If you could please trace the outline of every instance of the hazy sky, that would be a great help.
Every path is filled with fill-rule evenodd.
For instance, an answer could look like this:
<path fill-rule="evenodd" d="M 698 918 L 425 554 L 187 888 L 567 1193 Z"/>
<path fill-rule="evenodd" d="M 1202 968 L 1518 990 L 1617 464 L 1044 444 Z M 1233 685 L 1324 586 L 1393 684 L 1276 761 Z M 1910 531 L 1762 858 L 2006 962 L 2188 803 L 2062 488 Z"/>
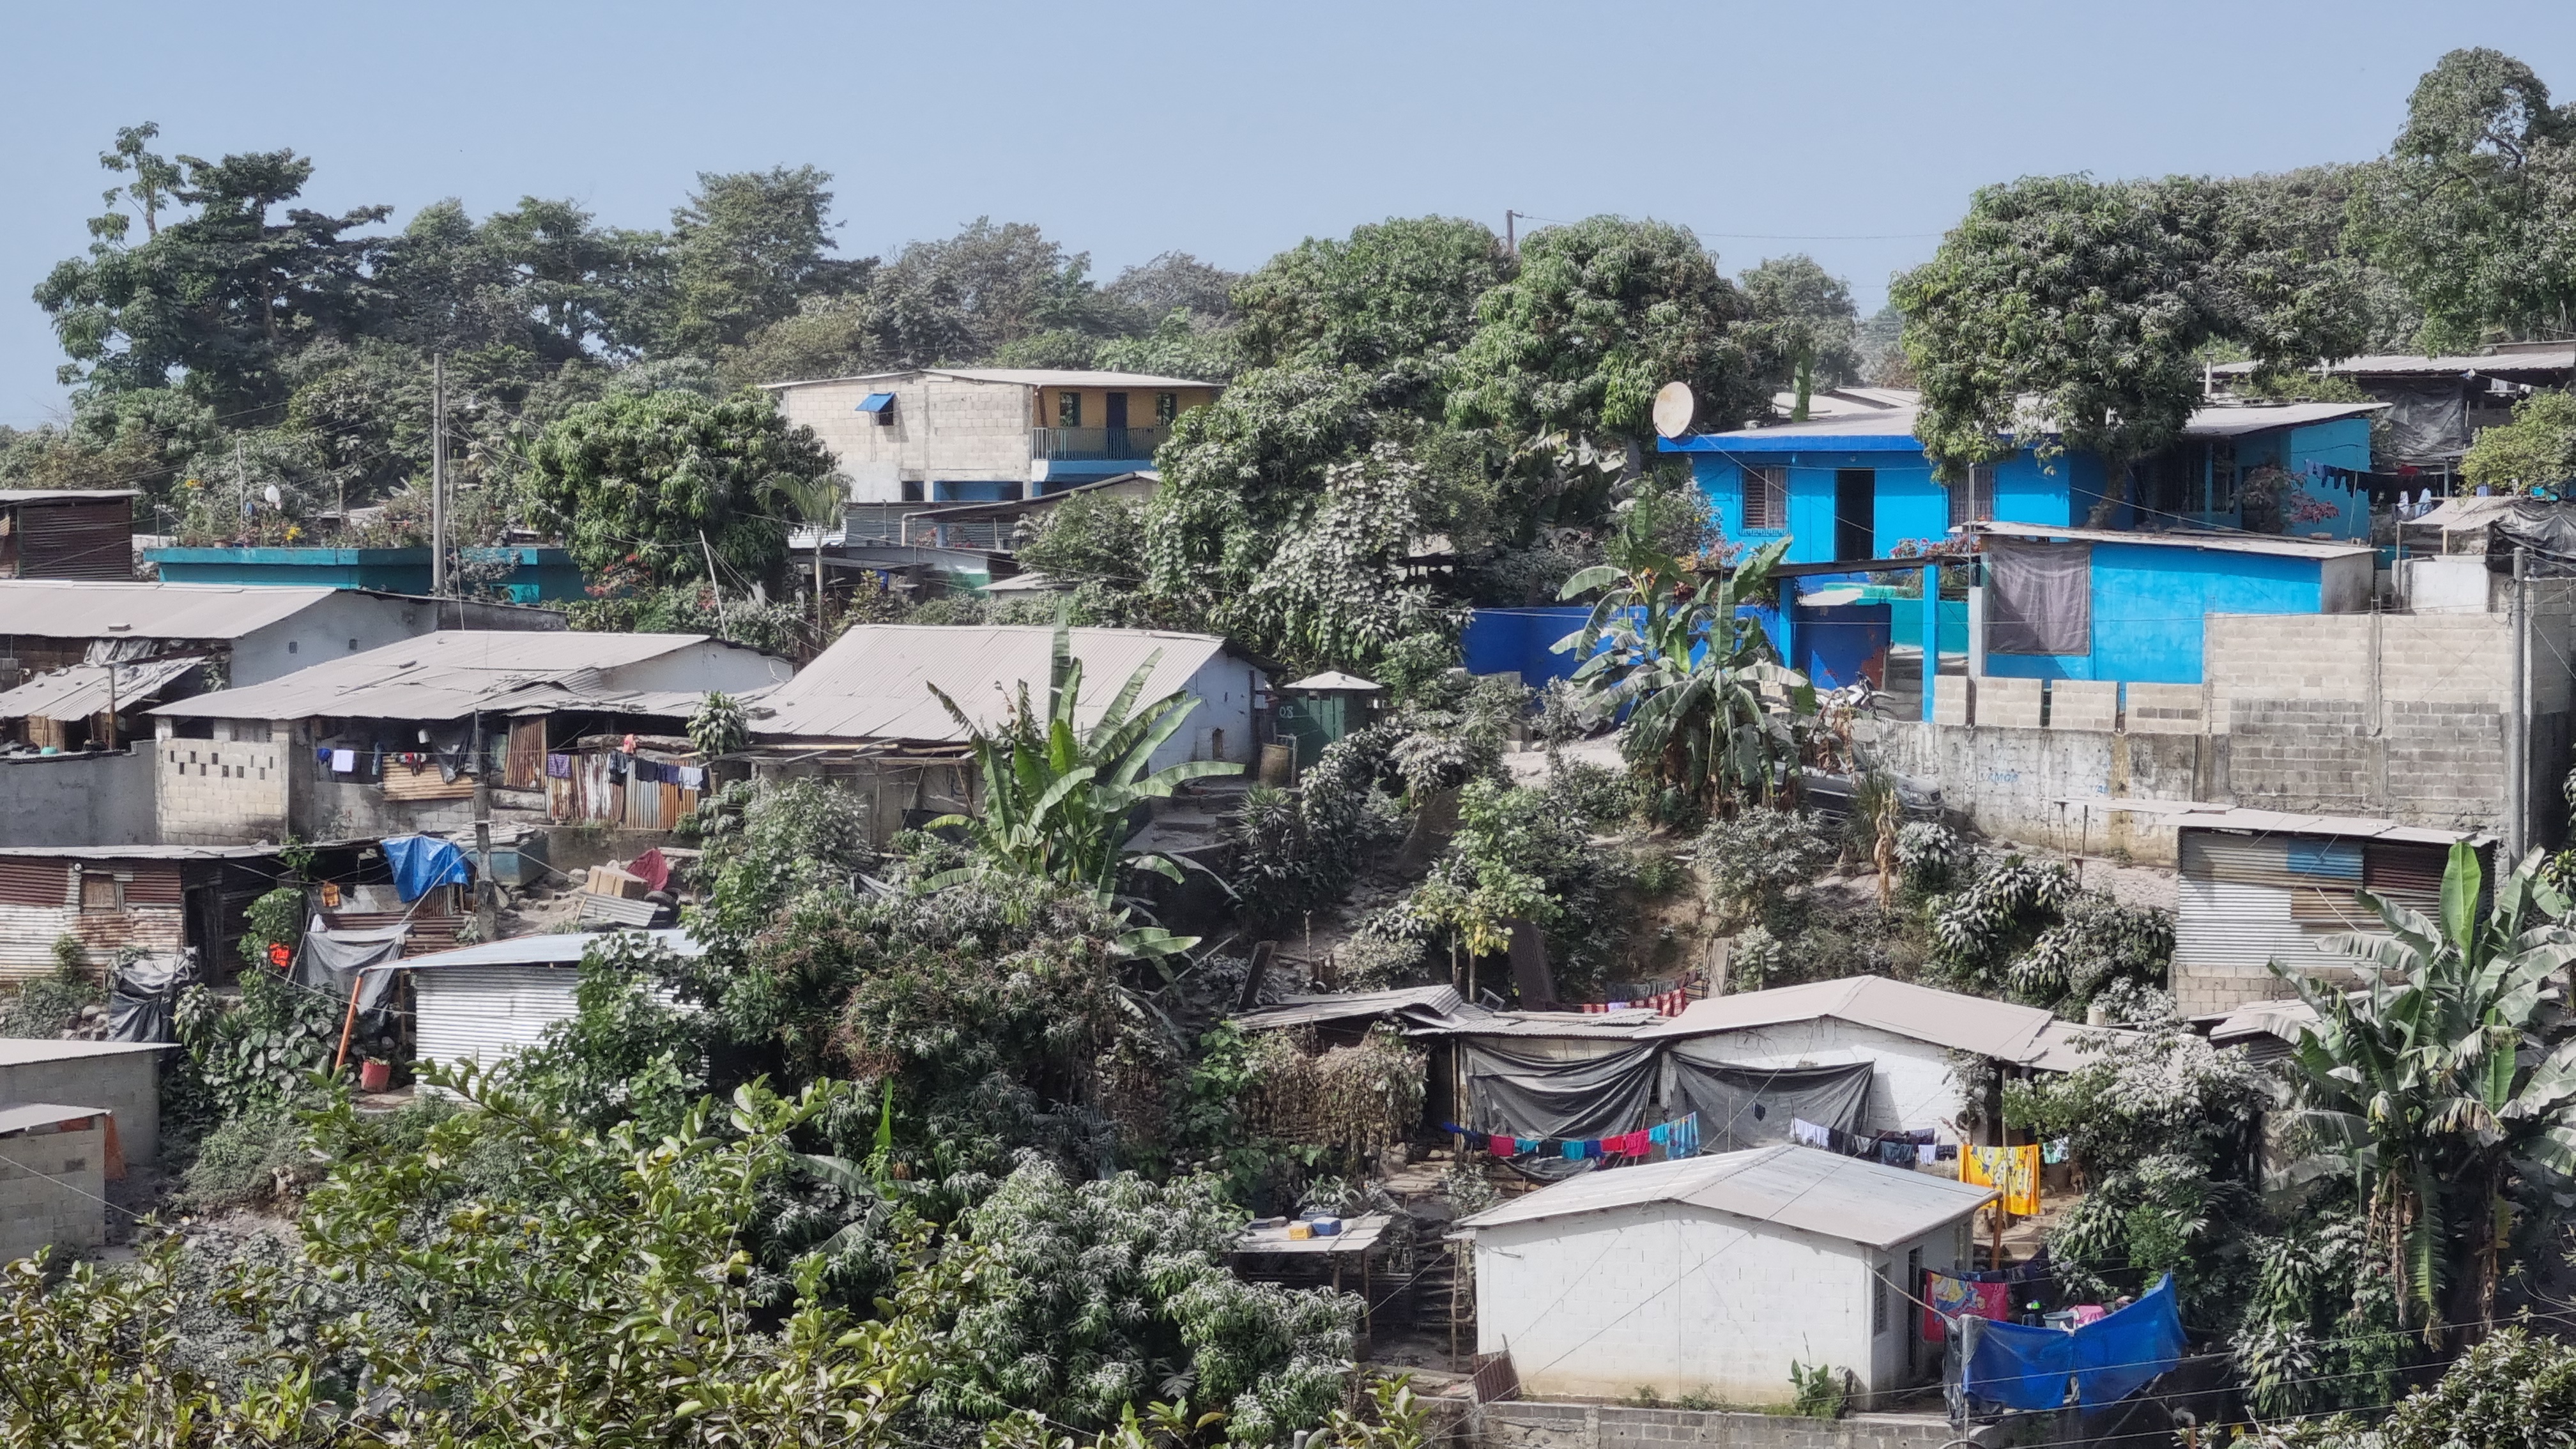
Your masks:
<path fill-rule="evenodd" d="M 2576 4 L 2032 4 L 1475 4 L 1124 5 L 542 3 L 37 5 L 20 0 L 0 16 L 0 422 L 28 424 L 62 412 L 58 350 L 28 291 L 57 259 L 79 252 L 108 176 L 94 160 L 120 124 L 159 121 L 165 154 L 295 147 L 319 163 L 309 205 L 394 204 L 397 225 L 425 202 L 456 195 L 479 215 L 529 194 L 572 197 L 614 225 L 663 225 L 697 172 L 812 162 L 836 174 L 842 255 L 872 255 L 983 216 L 1035 222 L 1108 275 L 1169 248 L 1245 269 L 1303 237 L 1403 214 L 1646 215 L 1692 226 L 1732 272 L 1772 254 L 1808 250 L 1877 306 L 1891 272 L 1923 258 L 1978 184 L 2034 173 L 2237 173 L 2377 155 L 2396 131 L 2412 81 L 2446 49 L 2481 44 L 2509 50 L 2576 97 Z"/>

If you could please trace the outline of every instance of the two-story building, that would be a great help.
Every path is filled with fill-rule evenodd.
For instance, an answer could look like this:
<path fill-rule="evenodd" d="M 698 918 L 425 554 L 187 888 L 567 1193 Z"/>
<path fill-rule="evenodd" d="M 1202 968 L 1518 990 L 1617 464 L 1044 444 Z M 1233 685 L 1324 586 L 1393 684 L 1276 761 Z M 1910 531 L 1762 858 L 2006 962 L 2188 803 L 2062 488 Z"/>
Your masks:
<path fill-rule="evenodd" d="M 925 369 L 769 385 L 785 418 L 814 430 L 852 482 L 851 502 L 864 505 L 994 502 L 1028 498 L 1148 468 L 1178 414 L 1212 402 L 1220 385 L 1198 380 L 1090 370 L 965 368 Z"/>
<path fill-rule="evenodd" d="M 2181 528 L 2256 529 L 2244 484 L 2259 468 L 2281 468 L 2292 482 L 2286 494 L 2266 500 L 2282 536 L 2343 541 L 2368 538 L 2369 419 L 2381 403 L 2222 403 L 2199 408 L 2173 446 L 2130 465 L 2126 494 L 2104 509 L 2105 495 L 2117 495 L 2098 456 L 2023 446 L 1949 484 L 1940 480 L 1914 431 L 1918 410 L 1910 394 L 1888 388 L 1851 392 L 1855 403 L 1806 422 L 1664 440 L 1663 451 L 1686 454 L 1729 540 L 1751 545 L 1791 536 L 1790 563 L 1884 559 L 1978 522 L 2157 531 Z"/>

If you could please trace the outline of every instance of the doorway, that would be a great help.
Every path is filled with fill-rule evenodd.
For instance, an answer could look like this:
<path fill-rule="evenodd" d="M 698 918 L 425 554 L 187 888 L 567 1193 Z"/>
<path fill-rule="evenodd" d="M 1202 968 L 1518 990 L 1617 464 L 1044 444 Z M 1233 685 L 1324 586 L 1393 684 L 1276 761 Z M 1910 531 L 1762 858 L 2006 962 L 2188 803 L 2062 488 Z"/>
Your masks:
<path fill-rule="evenodd" d="M 1110 459 L 1124 459 L 1130 456 L 1128 408 L 1128 393 L 1112 391 L 1105 394 L 1104 419 L 1106 438 L 1105 456 Z"/>
<path fill-rule="evenodd" d="M 1835 476 L 1835 560 L 1857 560 L 1875 557 L 1875 469 L 1839 469 Z"/>

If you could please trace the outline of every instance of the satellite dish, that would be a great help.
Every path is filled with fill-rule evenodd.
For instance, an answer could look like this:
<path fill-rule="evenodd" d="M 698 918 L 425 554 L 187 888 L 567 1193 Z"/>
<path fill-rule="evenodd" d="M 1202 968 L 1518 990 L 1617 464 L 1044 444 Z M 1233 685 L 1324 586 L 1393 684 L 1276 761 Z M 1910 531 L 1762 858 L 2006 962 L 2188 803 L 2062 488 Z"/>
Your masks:
<path fill-rule="evenodd" d="M 1694 395 L 1686 383 L 1676 380 L 1664 385 L 1655 396 L 1652 413 L 1655 428 L 1660 437 L 1676 440 L 1689 432 L 1696 406 Z"/>
<path fill-rule="evenodd" d="M 282 496 L 278 487 L 273 483 L 264 487 L 263 494 L 266 502 L 273 507 L 281 506 Z"/>

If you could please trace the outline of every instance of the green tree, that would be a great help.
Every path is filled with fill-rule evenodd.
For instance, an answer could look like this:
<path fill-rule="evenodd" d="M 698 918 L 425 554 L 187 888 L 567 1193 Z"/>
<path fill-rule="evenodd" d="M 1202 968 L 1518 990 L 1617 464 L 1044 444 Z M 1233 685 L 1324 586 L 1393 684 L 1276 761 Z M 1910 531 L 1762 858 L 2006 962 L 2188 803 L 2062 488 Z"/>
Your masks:
<path fill-rule="evenodd" d="M 1860 369 L 1857 311 L 1847 284 L 1803 254 L 1767 260 L 1738 279 L 1752 314 L 1744 333 L 1765 375 L 1787 378 L 1795 395 L 1790 421 L 1806 422 L 1810 396 L 1819 384 L 1828 389 L 1853 381 Z"/>
<path fill-rule="evenodd" d="M 353 335 L 379 302 L 368 271 L 383 242 L 351 234 L 387 218 L 390 206 L 364 206 L 335 216 L 295 207 L 273 220 L 276 210 L 299 197 L 313 174 L 313 163 L 289 150 L 229 155 L 216 162 L 180 155 L 184 184 L 168 186 L 170 166 L 139 150 L 129 163 L 142 173 L 147 218 L 158 217 L 164 195 L 196 210 L 166 224 L 150 225 L 143 243 L 128 245 L 129 217 L 113 210 L 92 222 L 93 242 L 86 256 L 60 262 L 34 290 L 71 362 L 62 370 L 64 381 L 109 391 L 167 386 L 182 373 L 191 392 L 224 414 L 281 401 L 281 360 L 318 338 Z"/>
<path fill-rule="evenodd" d="M 837 262 L 823 255 L 838 245 L 831 237 L 829 173 L 806 166 L 758 172 L 698 174 L 698 190 L 673 215 L 669 244 L 672 288 L 669 346 L 702 354 L 745 342 L 756 329 L 794 314 L 803 297 L 849 291 L 864 282 L 874 262 Z"/>
<path fill-rule="evenodd" d="M 1754 365 L 1734 327 L 1749 315 L 1745 299 L 1687 229 L 1665 223 L 1601 215 L 1575 224 L 1541 229 L 1523 240 L 1518 275 L 1485 294 L 1478 307 L 1479 329 L 1454 362 L 1446 413 L 1455 425 L 1496 428 L 1519 438 L 1551 433 L 1625 443 L 1634 467 L 1651 429 L 1652 397 L 1666 382 L 1690 383 L 1699 401 L 1698 417 L 1732 427 L 1764 403 Z"/>
<path fill-rule="evenodd" d="M 596 581 L 628 579 L 653 588 L 704 578 L 710 554 L 722 576 L 711 581 L 722 590 L 779 584 L 786 555 L 786 525 L 764 506 L 773 488 L 830 475 L 832 457 L 808 429 L 787 423 L 764 394 L 748 392 L 718 401 L 680 390 L 614 397 L 575 408 L 533 441 L 527 453 L 526 491 L 540 523 L 563 532 L 578 564 Z"/>
<path fill-rule="evenodd" d="M 843 510 L 849 498 L 849 481 L 837 472 L 817 477 L 784 477 L 770 484 L 775 496 L 793 512 L 797 519 L 814 532 L 811 553 L 815 635 L 818 645 L 824 639 L 825 621 L 824 534 L 841 526 Z"/>
<path fill-rule="evenodd" d="M 2542 491 L 2564 499 L 2576 483 L 2576 394 L 2542 391 L 2517 403 L 2510 424 L 2481 431 L 2462 460 L 2462 472 L 2473 486 L 2491 488 L 2494 492 L 2526 494 Z"/>
<path fill-rule="evenodd" d="M 2512 336 L 2565 335 L 2576 323 L 2576 105 L 2551 106 L 2548 88 L 2527 65 L 2490 48 L 2452 50 L 2419 80 L 2409 100 L 2407 124 L 2350 205 L 2351 223 L 2359 245 L 2402 284 L 2425 315 L 2420 345 L 2437 350 L 2468 348 L 2499 332 Z"/>
<path fill-rule="evenodd" d="M 1692 562 L 1661 554 L 1630 530 L 1615 537 L 1608 551 L 1613 562 L 1577 572 L 1561 590 L 1565 599 L 1600 593 L 1583 627 L 1552 646 L 1582 660 L 1573 678 L 1590 721 L 1626 716 L 1620 749 L 1634 771 L 1698 808 L 1734 809 L 1779 799 L 1799 761 L 1801 722 L 1817 712 L 1813 687 L 1804 676 L 1781 665 L 1758 621 L 1739 612 L 1739 605 L 1760 598 L 1789 541 L 1767 544 L 1731 570 L 1700 572 Z"/>
<path fill-rule="evenodd" d="M 1347 239 L 1309 239 L 1273 258 L 1234 289 L 1234 305 L 1245 315 L 1240 337 L 1247 360 L 1255 367 L 1356 368 L 1366 372 L 1408 371 L 1424 389 L 1437 382 L 1438 369 L 1476 333 L 1478 299 L 1513 276 L 1512 261 L 1493 232 L 1479 223 L 1455 217 L 1396 218 L 1355 228 Z"/>
<path fill-rule="evenodd" d="M 1114 308 L 1104 309 L 1085 254 L 1068 254 L 1034 225 L 978 219 L 952 238 L 911 243 L 875 273 L 870 283 L 868 328 L 873 354 L 889 367 L 969 364 L 988 360 L 1015 342 L 1056 329 L 1092 337 L 1114 332 Z"/>
<path fill-rule="evenodd" d="M 2576 1169 L 2576 1042 L 2564 1030 L 2553 979 L 2576 957 L 2576 934 L 2561 924 L 2569 904 L 2539 879 L 2537 853 L 2496 883 L 2492 901 L 2481 909 L 2482 869 L 2470 845 L 2454 845 L 2444 877 L 2438 922 L 2367 891 L 2360 898 L 2383 917 L 2388 933 L 2329 937 L 2323 945 L 2352 963 L 2367 984 L 2354 992 L 2274 962 L 2319 1020 L 2303 1034 L 2290 1058 L 2298 1121 L 2319 1147 L 2296 1172 L 2354 1181 L 2366 1204 L 2372 1249 L 2397 1286 L 2401 1321 L 2438 1349 L 2456 1326 L 2472 1338 L 2494 1318 L 2518 1205 L 2528 1215 Z"/>

